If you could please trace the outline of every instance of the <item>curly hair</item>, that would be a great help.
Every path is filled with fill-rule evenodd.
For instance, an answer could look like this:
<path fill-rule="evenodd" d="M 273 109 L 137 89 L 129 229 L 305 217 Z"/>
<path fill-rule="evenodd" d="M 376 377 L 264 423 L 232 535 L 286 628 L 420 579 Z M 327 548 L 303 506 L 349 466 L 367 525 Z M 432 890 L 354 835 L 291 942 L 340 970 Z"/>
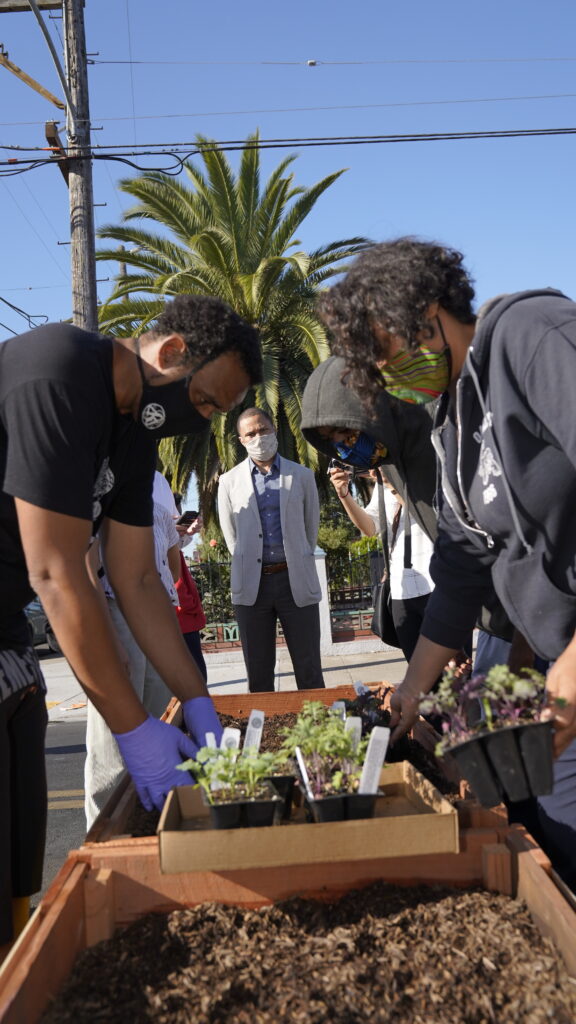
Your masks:
<path fill-rule="evenodd" d="M 195 371 L 227 352 L 236 352 L 252 384 L 259 384 L 262 380 L 262 358 L 258 332 L 223 301 L 211 296 L 181 294 L 167 304 L 148 333 L 157 337 L 177 333 L 184 337 L 191 361 L 191 367 Z"/>
<path fill-rule="evenodd" d="M 360 394 L 371 398 L 383 386 L 381 374 L 376 365 L 377 360 L 382 359 L 382 347 L 372 331 L 377 323 L 390 333 L 403 339 L 409 352 L 422 343 L 417 339 L 432 333 L 426 314 L 431 303 L 436 302 L 460 322 L 469 324 L 476 320 L 472 307 L 474 295 L 471 279 L 463 266 L 463 255 L 458 251 L 433 242 L 425 242 L 409 236 L 374 245 L 358 257 L 343 280 L 321 295 L 317 311 L 331 334 L 333 353 L 344 357 L 350 370 L 349 383 Z"/>

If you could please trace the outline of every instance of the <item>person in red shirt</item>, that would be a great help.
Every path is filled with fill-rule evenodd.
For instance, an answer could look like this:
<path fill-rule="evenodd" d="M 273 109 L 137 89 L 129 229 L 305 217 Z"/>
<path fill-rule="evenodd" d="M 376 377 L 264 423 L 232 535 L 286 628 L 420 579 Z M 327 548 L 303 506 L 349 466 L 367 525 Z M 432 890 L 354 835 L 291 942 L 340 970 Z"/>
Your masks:
<path fill-rule="evenodd" d="M 200 632 L 206 624 L 206 618 L 198 590 L 181 549 L 179 554 L 181 570 L 180 578 L 174 582 L 179 601 L 176 612 L 184 640 L 189 650 L 205 680 L 207 679 L 207 668 L 202 650 Z M 176 528 L 182 538 L 190 538 L 202 529 L 202 517 L 200 516 L 189 526 L 176 524 Z M 177 510 L 181 514 L 181 495 L 174 493 L 174 499 Z"/>

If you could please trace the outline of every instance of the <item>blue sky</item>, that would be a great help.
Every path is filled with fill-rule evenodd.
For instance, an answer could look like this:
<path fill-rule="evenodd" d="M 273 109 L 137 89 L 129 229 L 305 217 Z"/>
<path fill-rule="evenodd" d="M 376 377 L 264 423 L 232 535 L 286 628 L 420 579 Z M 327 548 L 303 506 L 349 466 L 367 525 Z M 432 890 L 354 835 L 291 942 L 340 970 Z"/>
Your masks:
<path fill-rule="evenodd" d="M 217 139 L 241 139 L 258 126 L 264 138 L 575 127 L 576 123 L 576 8 L 571 0 L 554 0 L 546 5 L 528 0 L 486 0 L 478 5 L 424 0 L 303 3 L 193 4 L 188 0 L 85 0 L 87 50 L 95 55 L 89 73 L 93 142 L 100 147 L 192 142 L 197 131 Z M 338 168 L 349 169 L 319 202 L 300 236 L 306 249 L 354 234 L 378 239 L 409 233 L 445 241 L 462 249 L 477 283 L 478 301 L 500 292 L 550 284 L 576 296 L 574 280 L 574 137 L 293 148 L 297 181 L 308 185 Z M 68 194 L 57 167 L 46 166 L 0 181 L 3 232 L 0 253 L 0 297 L 40 319 L 60 320 L 70 315 L 69 260 L 68 231 Z M 44 99 L 0 67 L 0 145 L 32 147 L 44 145 L 43 121 L 63 116 Z M 61 91 L 48 49 L 32 13 L 0 15 L 0 40 L 13 61 L 59 96 Z M 136 173 L 121 163 L 98 161 L 93 173 L 97 225 L 120 221 L 129 200 L 115 186 L 119 178 Z M 26 329 L 25 319 L 0 301 L 0 338 Z M 62 21 L 43 14 L 59 51 Z M 264 169 L 271 170 L 287 150 L 264 153 Z M 99 264 L 99 278 L 116 274 L 116 264 Z M 105 279 L 98 284 L 99 299 L 106 299 L 111 286 Z M 163 159 L 142 159 L 141 166 L 163 166 Z M 1 149 L 0 161 L 19 154 Z"/>
<path fill-rule="evenodd" d="M 198 130 L 217 139 L 241 139 L 258 126 L 263 137 L 276 137 L 571 127 L 576 124 L 576 10 L 572 2 L 488 1 L 476 6 L 446 1 L 407 0 L 401 5 L 374 0 L 354 4 L 305 2 L 196 5 L 185 0 L 85 0 L 87 47 L 97 61 L 157 61 L 137 64 L 94 63 L 89 71 L 94 143 L 102 147 L 192 141 Z M 437 238 L 461 248 L 476 279 L 479 301 L 497 292 L 551 284 L 575 295 L 573 249 L 574 227 L 573 179 L 576 139 L 567 137 L 301 148 L 294 170 L 299 181 L 308 185 L 337 168 L 349 168 L 307 221 L 301 240 L 305 248 L 359 233 L 377 239 L 407 233 Z M 69 246 L 56 244 L 68 239 L 67 192 L 57 167 L 42 167 L 28 173 L 0 179 L 3 244 L 0 251 L 0 296 L 31 314 L 55 320 L 69 316 Z M 43 120 L 62 116 L 45 100 L 0 67 L 0 143 L 4 146 L 43 146 Z M 47 47 L 32 14 L 1 14 L 0 39 L 12 60 L 58 95 L 62 94 Z M 122 164 L 101 161 L 94 166 L 94 189 L 97 225 L 119 221 L 129 200 L 115 188 L 118 178 L 134 173 Z M 26 321 L 0 302 L 1 335 L 26 330 Z M 44 14 L 58 49 L 61 22 Z M 271 170 L 285 151 L 264 154 L 264 167 Z M 99 264 L 99 278 L 115 274 L 117 266 Z M 98 284 L 99 298 L 106 299 L 111 283 Z M 162 166 L 162 160 L 147 158 L 141 166 Z M 278 112 L 293 107 L 340 108 Z M 0 159 L 17 155 L 2 149 Z"/>

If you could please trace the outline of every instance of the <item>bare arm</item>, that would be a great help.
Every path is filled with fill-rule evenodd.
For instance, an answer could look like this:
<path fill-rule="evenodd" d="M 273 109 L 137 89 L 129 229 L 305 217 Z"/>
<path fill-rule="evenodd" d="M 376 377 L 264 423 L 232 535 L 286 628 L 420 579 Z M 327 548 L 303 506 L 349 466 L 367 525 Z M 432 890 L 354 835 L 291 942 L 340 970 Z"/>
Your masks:
<path fill-rule="evenodd" d="M 122 612 L 136 641 L 171 691 L 183 702 L 199 696 L 207 696 L 206 685 L 183 639 L 174 608 L 160 579 L 155 563 L 151 528 L 129 526 L 113 520 L 106 520 L 102 532 L 102 546 L 107 574 Z"/>
<path fill-rule="evenodd" d="M 330 479 L 335 488 L 341 503 L 351 521 L 360 531 L 364 535 L 370 537 L 376 534 L 376 526 L 372 518 L 355 500 L 349 492 L 348 488 L 349 482 L 349 475 L 345 470 L 335 469 L 330 470 Z"/>
<path fill-rule="evenodd" d="M 176 584 L 180 578 L 181 574 L 180 551 L 180 543 L 178 543 L 169 548 L 167 552 L 167 562 L 173 579 Z"/>
<path fill-rule="evenodd" d="M 390 726 L 393 731 L 390 741 L 395 742 L 411 728 L 418 715 L 419 701 L 420 696 L 429 692 L 451 658 L 458 653 L 458 649 L 448 649 L 420 635 L 410 661 L 403 681 L 392 696 L 390 705 L 391 709 L 391 719 Z"/>
<path fill-rule="evenodd" d="M 91 522 L 45 510 L 17 498 L 15 500 L 21 538 L 32 586 L 39 595 L 63 652 L 84 690 L 113 732 L 128 732 L 141 724 L 148 717 L 133 689 L 119 653 L 114 632 L 100 593 L 91 580 L 85 560 L 91 534 Z"/>

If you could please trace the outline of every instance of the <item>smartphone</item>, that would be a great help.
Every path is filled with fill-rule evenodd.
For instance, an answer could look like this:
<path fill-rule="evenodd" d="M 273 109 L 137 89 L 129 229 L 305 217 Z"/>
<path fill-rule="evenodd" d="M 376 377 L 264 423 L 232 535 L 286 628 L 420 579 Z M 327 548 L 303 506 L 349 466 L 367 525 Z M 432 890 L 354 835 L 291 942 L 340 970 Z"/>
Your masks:
<path fill-rule="evenodd" d="M 337 459 L 333 458 L 329 461 L 327 473 L 330 474 L 331 470 L 336 469 L 344 470 L 349 473 L 353 474 L 353 468 L 350 466 Z"/>
<path fill-rule="evenodd" d="M 176 521 L 177 525 L 185 526 L 189 526 L 199 518 L 199 512 L 194 510 L 190 510 L 183 513 Z"/>

